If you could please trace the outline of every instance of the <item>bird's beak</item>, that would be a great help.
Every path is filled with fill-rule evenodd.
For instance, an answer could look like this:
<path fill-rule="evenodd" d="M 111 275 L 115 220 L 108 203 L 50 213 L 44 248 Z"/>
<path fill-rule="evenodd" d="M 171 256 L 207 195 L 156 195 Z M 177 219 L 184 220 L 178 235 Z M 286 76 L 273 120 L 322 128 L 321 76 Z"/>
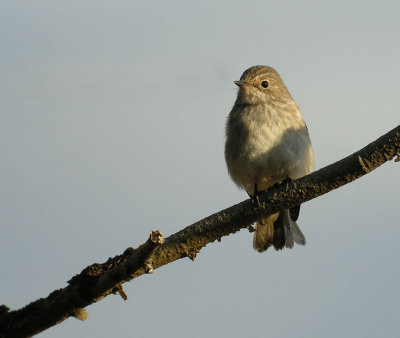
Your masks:
<path fill-rule="evenodd" d="M 234 85 L 235 84 L 241 88 L 243 88 L 243 87 L 248 85 L 248 84 L 242 81 L 234 81 Z"/>

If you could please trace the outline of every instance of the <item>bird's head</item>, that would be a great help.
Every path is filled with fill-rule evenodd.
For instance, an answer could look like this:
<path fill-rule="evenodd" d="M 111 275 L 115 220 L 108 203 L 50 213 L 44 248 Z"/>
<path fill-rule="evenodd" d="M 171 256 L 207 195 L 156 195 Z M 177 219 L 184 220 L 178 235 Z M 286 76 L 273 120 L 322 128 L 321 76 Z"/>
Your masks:
<path fill-rule="evenodd" d="M 266 104 L 278 101 L 286 102 L 292 99 L 278 72 L 273 68 L 266 66 L 255 66 L 246 70 L 242 75 L 239 81 L 234 82 L 239 88 L 237 102 L 241 104 Z"/>

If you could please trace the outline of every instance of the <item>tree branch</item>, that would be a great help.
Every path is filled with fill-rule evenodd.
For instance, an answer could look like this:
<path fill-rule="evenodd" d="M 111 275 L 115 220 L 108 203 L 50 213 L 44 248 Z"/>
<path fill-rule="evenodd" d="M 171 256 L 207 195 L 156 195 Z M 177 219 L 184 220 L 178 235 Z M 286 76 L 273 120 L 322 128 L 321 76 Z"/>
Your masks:
<path fill-rule="evenodd" d="M 397 127 L 357 152 L 345 158 L 297 180 L 273 187 L 260 195 L 260 208 L 255 209 L 249 199 L 201 220 L 168 237 L 164 243 L 161 232 L 152 232 L 148 241 L 137 249 L 127 248 L 123 254 L 110 259 L 102 264 L 93 264 L 71 279 L 67 287 L 54 291 L 46 298 L 42 298 L 18 310 L 11 311 L 5 306 L 0 306 L 0 337 L 29 337 L 59 323 L 71 315 L 83 320 L 88 316 L 84 308 L 112 293 L 118 293 L 126 299 L 121 284 L 146 273 L 150 273 L 157 268 L 184 257 L 194 260 L 198 252 L 209 243 L 248 227 L 257 220 L 277 212 L 303 203 L 349 183 L 372 171 L 387 161 L 391 160 L 397 155 L 396 162 L 400 160 L 400 126 Z"/>

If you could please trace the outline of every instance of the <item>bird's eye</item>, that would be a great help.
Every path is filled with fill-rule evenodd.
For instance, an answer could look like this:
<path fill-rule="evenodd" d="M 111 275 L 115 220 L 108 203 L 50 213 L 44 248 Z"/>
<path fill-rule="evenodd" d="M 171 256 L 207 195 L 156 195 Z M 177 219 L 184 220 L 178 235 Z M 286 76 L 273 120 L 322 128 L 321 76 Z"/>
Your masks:
<path fill-rule="evenodd" d="M 262 81 L 261 85 L 263 88 L 267 88 L 269 85 L 268 81 Z"/>

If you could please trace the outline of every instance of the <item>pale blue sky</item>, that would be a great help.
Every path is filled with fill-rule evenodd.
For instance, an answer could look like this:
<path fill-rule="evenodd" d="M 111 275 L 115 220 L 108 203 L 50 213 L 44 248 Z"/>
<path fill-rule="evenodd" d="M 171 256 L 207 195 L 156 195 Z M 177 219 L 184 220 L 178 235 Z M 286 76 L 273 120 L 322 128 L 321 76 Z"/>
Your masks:
<path fill-rule="evenodd" d="M 398 87 L 400 68 L 399 22 L 400 4 L 396 1 L 217 1 L 4 1 L 0 3 L 0 155 L 0 223 L 1 303 L 17 309 L 66 285 L 66 281 L 92 262 L 101 262 L 145 241 L 151 229 L 159 229 L 167 236 L 200 219 L 246 198 L 246 193 L 237 189 L 228 176 L 223 157 L 224 123 L 237 93 L 233 82 L 251 65 L 262 64 L 276 67 L 299 106 L 309 127 L 318 169 L 353 152 L 399 124 Z M 203 248 L 194 263 L 185 258 L 124 285 L 129 301 L 113 295 L 87 308 L 90 317 L 84 323 L 72 318 L 42 333 L 40 337 L 317 337 L 397 337 L 400 308 L 398 244 L 400 233 L 398 210 L 399 164 L 391 162 L 356 182 L 303 205 L 299 223 L 308 241 L 306 246 L 278 252 L 270 250 L 260 255 L 252 249 L 252 236 L 246 230 Z"/>

